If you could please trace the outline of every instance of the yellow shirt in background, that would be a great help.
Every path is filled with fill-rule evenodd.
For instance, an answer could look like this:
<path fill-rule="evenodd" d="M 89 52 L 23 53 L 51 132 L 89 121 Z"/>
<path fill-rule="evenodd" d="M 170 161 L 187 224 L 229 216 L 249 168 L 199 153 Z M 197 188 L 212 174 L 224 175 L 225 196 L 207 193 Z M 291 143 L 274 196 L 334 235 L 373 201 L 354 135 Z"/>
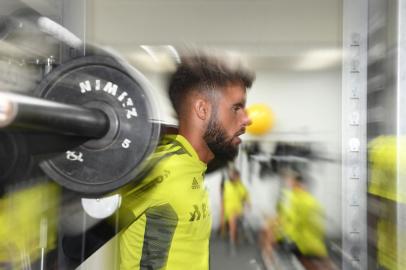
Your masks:
<path fill-rule="evenodd" d="M 246 189 L 240 180 L 235 181 L 227 180 L 224 184 L 224 191 L 223 195 L 224 211 L 225 221 L 233 217 L 241 215 L 243 212 L 244 204 L 248 199 L 248 193 Z"/>
<path fill-rule="evenodd" d="M 397 223 L 396 211 L 391 204 L 396 204 L 403 208 L 406 201 L 406 193 L 402 189 L 397 187 L 397 179 L 403 180 L 406 176 L 406 136 L 399 137 L 393 136 L 380 136 L 369 142 L 369 155 L 370 175 L 368 192 L 380 198 L 384 198 L 380 203 L 386 204 L 384 216 L 378 216 L 376 232 L 377 244 L 377 255 L 379 265 L 390 270 L 405 269 L 406 265 L 406 250 L 399 250 L 397 243 L 406 241 L 406 233 L 404 228 L 398 228 Z"/>
<path fill-rule="evenodd" d="M 306 256 L 326 257 L 328 255 L 325 243 L 325 220 L 323 210 L 315 198 L 308 192 L 302 189 L 294 189 L 292 192 L 291 202 L 293 222 L 292 226 L 294 230 L 292 234 L 292 238 L 301 253 Z"/>
<path fill-rule="evenodd" d="M 27 261 L 33 263 L 40 258 L 42 247 L 46 253 L 56 249 L 57 243 L 58 209 L 59 205 L 60 189 L 55 183 L 48 181 L 41 181 L 38 184 L 12 192 L 8 193 L 0 199 L 0 264 L 7 264 L 14 269 L 24 269 L 27 265 Z"/>

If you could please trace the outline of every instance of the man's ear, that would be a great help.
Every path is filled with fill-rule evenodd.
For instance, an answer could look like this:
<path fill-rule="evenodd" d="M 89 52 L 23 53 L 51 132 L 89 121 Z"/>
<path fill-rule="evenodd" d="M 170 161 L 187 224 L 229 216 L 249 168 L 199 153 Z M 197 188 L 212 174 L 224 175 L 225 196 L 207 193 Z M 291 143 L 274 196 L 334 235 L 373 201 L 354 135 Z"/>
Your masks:
<path fill-rule="evenodd" d="M 194 103 L 194 109 L 196 114 L 199 119 L 204 120 L 208 119 L 210 115 L 210 104 L 208 101 L 208 100 L 201 98 L 197 98 Z"/>

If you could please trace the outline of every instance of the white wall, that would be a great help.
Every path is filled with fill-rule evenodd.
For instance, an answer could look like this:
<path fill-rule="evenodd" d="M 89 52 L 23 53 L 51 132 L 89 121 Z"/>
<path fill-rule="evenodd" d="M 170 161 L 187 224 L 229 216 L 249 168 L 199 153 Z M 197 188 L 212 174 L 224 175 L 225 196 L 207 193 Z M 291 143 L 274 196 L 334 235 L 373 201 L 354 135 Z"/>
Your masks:
<path fill-rule="evenodd" d="M 327 228 L 329 237 L 339 237 L 341 220 L 341 165 L 338 159 L 340 155 L 341 124 L 341 72 L 338 68 L 321 71 L 303 72 L 264 70 L 257 71 L 257 78 L 248 95 L 248 105 L 259 102 L 267 104 L 275 113 L 275 125 L 273 129 L 267 136 L 259 137 L 244 135 L 243 140 L 258 140 L 269 145 L 279 141 L 302 142 L 311 142 L 317 144 L 321 155 L 332 160 L 331 162 L 321 161 L 311 163 L 310 174 L 312 181 L 311 192 L 323 206 L 327 216 Z M 256 165 L 250 169 L 254 174 L 250 183 L 247 182 L 249 169 L 246 157 L 236 163 L 241 164 L 242 178 L 246 183 L 251 194 L 253 208 L 249 214 L 253 227 L 261 226 L 263 216 L 275 214 L 275 207 L 280 181 L 275 177 L 262 180 L 257 177 L 260 166 Z M 214 174 L 207 177 L 209 189 L 212 193 L 211 197 L 213 222 L 214 227 L 219 224 L 219 196 L 220 174 Z"/>
<path fill-rule="evenodd" d="M 248 94 L 248 105 L 255 103 L 265 103 L 270 106 L 275 115 L 275 125 L 272 131 L 265 137 L 260 139 L 273 140 L 277 140 L 281 139 L 294 141 L 307 140 L 326 140 L 336 144 L 339 135 L 341 114 L 341 81 L 340 70 L 337 68 L 324 71 L 297 72 L 286 70 L 260 70 L 256 72 L 257 78 L 252 89 Z M 255 137 L 247 137 L 247 139 L 252 139 Z"/>

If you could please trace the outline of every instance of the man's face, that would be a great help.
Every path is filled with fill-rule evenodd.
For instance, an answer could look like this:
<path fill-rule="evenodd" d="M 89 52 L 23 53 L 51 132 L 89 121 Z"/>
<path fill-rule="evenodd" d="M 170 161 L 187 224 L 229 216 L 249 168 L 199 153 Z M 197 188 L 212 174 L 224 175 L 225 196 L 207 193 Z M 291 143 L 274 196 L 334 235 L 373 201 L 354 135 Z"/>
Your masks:
<path fill-rule="evenodd" d="M 213 107 L 212 112 L 204 138 L 208 146 L 215 156 L 216 158 L 228 160 L 234 159 L 238 153 L 238 147 L 241 142 L 239 136 L 245 133 L 245 127 L 251 123 L 251 122 L 245 110 L 246 96 L 246 88 L 241 84 L 231 84 L 219 91 L 218 100 L 213 101 Z"/>

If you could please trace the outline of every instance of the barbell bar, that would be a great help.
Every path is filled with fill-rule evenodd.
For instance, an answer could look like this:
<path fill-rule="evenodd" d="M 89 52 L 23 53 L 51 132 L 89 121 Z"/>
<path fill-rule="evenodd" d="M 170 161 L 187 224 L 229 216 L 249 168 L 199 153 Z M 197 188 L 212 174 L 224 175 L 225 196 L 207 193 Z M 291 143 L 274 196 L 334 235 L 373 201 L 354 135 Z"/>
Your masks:
<path fill-rule="evenodd" d="M 65 104 L 62 103 L 10 92 L 0 92 L 0 114 L 0 128 L 19 129 L 26 131 L 31 131 L 48 132 L 69 135 L 74 135 L 92 138 L 101 138 L 106 134 L 110 126 L 108 117 L 105 113 L 97 109 L 88 108 L 81 106 Z"/>

